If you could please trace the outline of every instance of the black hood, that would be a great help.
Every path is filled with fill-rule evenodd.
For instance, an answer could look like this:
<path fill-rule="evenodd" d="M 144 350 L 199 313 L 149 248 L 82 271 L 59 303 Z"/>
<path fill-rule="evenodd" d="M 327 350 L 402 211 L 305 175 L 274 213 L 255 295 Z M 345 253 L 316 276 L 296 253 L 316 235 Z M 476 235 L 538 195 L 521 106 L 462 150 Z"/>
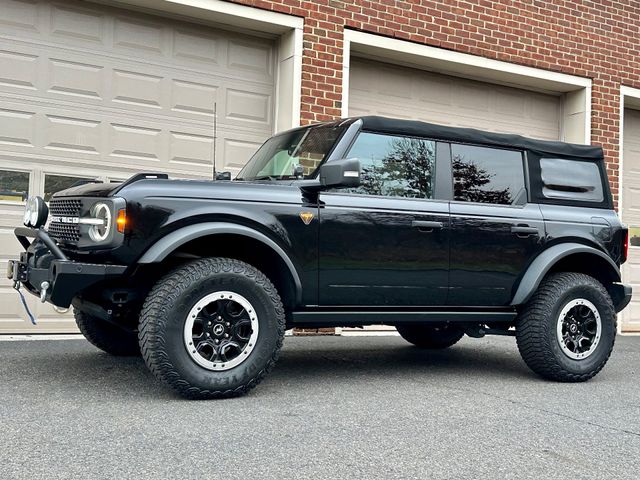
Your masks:
<path fill-rule="evenodd" d="M 64 197 L 76 197 L 80 196 L 97 197 L 108 197 L 117 189 L 123 184 L 121 183 L 105 183 L 91 182 L 69 188 L 56 193 L 52 196 L 55 198 Z"/>

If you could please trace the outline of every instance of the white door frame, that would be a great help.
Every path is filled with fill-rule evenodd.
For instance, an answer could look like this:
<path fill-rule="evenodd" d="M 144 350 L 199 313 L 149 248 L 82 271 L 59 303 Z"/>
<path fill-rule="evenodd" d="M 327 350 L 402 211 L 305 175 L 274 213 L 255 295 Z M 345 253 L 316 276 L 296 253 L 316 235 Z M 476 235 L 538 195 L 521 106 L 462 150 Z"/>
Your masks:
<path fill-rule="evenodd" d="M 355 53 L 359 56 L 390 63 L 424 69 L 430 71 L 473 79 L 491 83 L 555 94 L 563 96 L 562 123 L 561 127 L 562 139 L 569 142 L 591 144 L 591 97 L 592 83 L 591 79 L 516 64 L 414 43 L 353 30 L 344 29 L 342 116 L 347 118 L 349 103 L 349 71 L 351 54 Z"/>

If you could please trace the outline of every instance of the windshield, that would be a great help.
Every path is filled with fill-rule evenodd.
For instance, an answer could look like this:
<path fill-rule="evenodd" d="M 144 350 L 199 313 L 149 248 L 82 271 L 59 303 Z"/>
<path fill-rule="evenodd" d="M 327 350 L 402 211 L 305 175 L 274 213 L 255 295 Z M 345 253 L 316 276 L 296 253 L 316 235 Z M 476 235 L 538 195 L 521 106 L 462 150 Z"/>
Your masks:
<path fill-rule="evenodd" d="M 277 135 L 267 140 L 253 156 L 237 176 L 236 180 L 261 180 L 266 179 L 275 180 L 305 178 L 311 178 L 318 167 L 324 160 L 347 127 L 332 124 L 326 125 L 314 126 Z"/>

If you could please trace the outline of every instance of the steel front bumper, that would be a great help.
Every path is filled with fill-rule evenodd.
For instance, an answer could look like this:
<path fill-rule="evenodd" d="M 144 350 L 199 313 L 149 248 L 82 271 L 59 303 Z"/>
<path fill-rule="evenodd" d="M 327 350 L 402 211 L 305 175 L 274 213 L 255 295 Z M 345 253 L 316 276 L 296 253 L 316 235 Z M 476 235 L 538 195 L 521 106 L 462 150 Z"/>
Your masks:
<path fill-rule="evenodd" d="M 95 264 L 77 262 L 68 259 L 44 229 L 20 228 L 15 229 L 15 235 L 26 250 L 20 254 L 20 260 L 10 260 L 7 269 L 7 277 L 15 282 L 19 282 L 31 293 L 59 307 L 66 308 L 70 306 L 72 299 L 84 290 L 103 280 L 122 275 L 128 267 L 117 265 Z M 29 242 L 28 238 L 34 238 L 33 242 Z"/>

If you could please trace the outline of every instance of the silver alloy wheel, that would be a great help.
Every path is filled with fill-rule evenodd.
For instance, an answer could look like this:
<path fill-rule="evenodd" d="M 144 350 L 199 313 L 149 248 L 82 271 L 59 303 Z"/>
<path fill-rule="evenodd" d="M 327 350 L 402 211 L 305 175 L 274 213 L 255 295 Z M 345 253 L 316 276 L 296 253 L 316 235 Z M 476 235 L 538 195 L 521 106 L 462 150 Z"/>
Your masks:
<path fill-rule="evenodd" d="M 594 304 L 585 299 L 580 298 L 572 300 L 564 306 L 558 317 L 556 333 L 558 342 L 564 354 L 570 358 L 576 360 L 581 360 L 590 356 L 595 350 L 600 340 L 602 331 L 602 327 L 600 315 Z"/>
<path fill-rule="evenodd" d="M 258 337 L 259 328 L 257 315 L 251 303 L 244 297 L 234 292 L 226 291 L 219 291 L 205 296 L 196 303 L 190 311 L 184 325 L 184 343 L 191 358 L 199 365 L 209 370 L 220 371 L 228 370 L 237 366 L 247 359 L 254 348 Z"/>

